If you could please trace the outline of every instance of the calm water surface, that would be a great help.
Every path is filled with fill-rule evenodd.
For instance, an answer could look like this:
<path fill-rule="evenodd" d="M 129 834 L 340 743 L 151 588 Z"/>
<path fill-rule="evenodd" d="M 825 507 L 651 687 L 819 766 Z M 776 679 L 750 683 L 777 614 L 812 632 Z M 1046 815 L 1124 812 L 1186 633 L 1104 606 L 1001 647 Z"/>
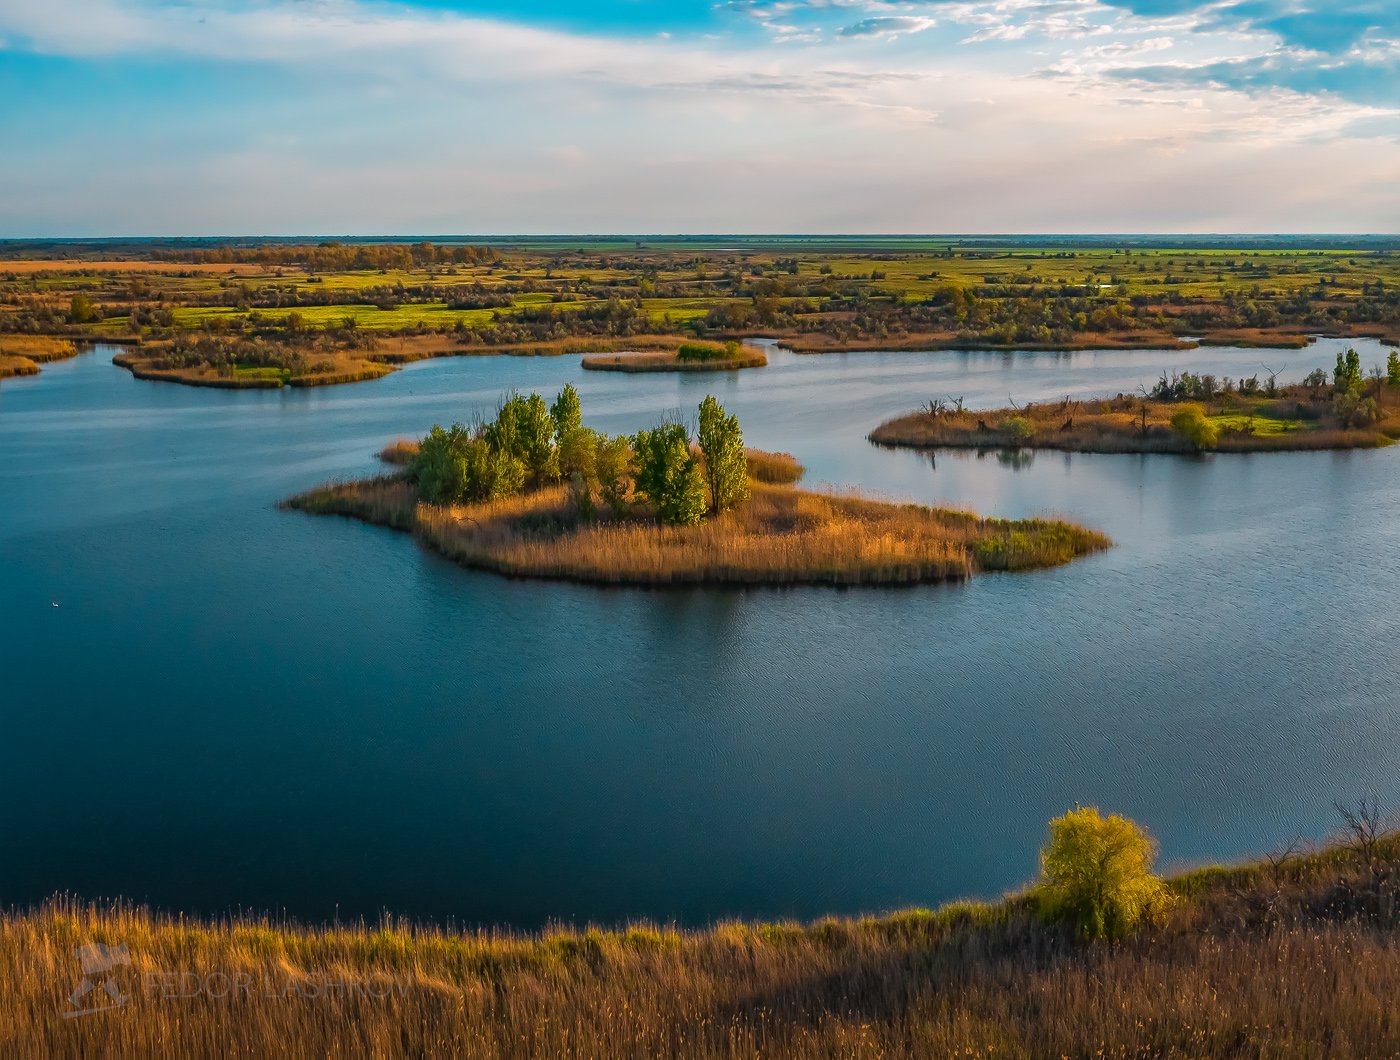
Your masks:
<path fill-rule="evenodd" d="M 1333 799 L 1400 799 L 1400 451 L 1175 458 L 1041 454 L 1022 468 L 971 455 L 929 457 L 873 448 L 863 439 L 881 421 L 939 395 L 963 396 L 974 407 L 1135 389 L 1167 368 L 1253 375 L 1263 359 L 1292 380 L 1335 359 L 1336 342 L 1304 350 L 1049 354 L 871 353 L 804 358 L 774 353 L 769 369 L 713 378 L 584 374 L 575 359 L 477 358 L 417 364 L 381 382 L 315 391 L 222 392 L 135 381 L 102 349 L 0 388 L 0 902 L 119 895 L 193 913 L 254 906 L 312 918 L 392 912 L 531 927 L 546 921 L 811 916 L 994 895 L 1033 876 L 1046 819 L 1077 803 L 1100 803 L 1148 823 L 1172 864 L 1235 857 L 1331 829 Z M 1110 533 L 1114 551 L 1048 574 L 983 577 L 966 586 L 894 590 L 631 591 L 517 582 L 460 570 L 386 530 L 276 511 L 279 498 L 331 478 L 369 473 L 385 440 L 490 409 L 507 388 L 552 392 L 569 380 L 579 386 L 590 425 L 631 431 L 712 391 L 743 419 L 749 444 L 796 453 L 815 484 L 849 485 L 1006 516 L 1061 512 Z M 1366 366 L 1385 359 L 1380 346 L 1362 345 Z"/>

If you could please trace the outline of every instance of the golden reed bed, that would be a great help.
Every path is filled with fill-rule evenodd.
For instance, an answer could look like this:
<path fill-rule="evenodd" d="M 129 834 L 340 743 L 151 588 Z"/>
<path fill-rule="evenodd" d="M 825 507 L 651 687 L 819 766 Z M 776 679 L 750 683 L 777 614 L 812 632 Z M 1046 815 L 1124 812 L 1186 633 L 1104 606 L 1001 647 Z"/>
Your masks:
<path fill-rule="evenodd" d="M 1083 528 L 1051 520 L 1004 521 L 845 494 L 812 493 L 773 483 L 782 477 L 782 459 L 750 453 L 752 498 L 743 506 L 694 527 L 660 526 L 640 505 L 622 516 L 580 520 L 564 486 L 550 487 L 492 503 L 440 508 L 418 503 L 415 487 L 399 476 L 326 486 L 290 499 L 288 507 L 315 514 L 342 515 L 413 533 L 434 550 L 466 566 L 511 575 L 622 585 L 900 585 L 965 579 L 983 570 L 1025 570 L 1059 565 L 1110 546 L 1106 537 Z"/>

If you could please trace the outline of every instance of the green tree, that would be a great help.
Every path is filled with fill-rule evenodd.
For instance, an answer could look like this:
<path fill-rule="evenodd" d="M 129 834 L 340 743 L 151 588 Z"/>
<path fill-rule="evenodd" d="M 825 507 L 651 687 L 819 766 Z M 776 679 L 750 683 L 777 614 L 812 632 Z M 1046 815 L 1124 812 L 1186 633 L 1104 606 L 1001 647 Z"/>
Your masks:
<path fill-rule="evenodd" d="M 1171 419 L 1172 427 L 1187 438 L 1198 452 L 1215 448 L 1218 442 L 1218 429 L 1207 417 L 1203 407 L 1194 403 L 1181 406 Z"/>
<path fill-rule="evenodd" d="M 682 423 L 662 424 L 651 431 L 641 431 L 633 439 L 636 461 L 635 483 L 637 490 L 650 500 L 662 521 L 678 525 L 695 525 L 702 522 L 706 511 L 705 482 L 699 461 L 691 449 L 688 432 Z"/>
<path fill-rule="evenodd" d="M 97 315 L 89 299 L 82 293 L 72 295 L 70 303 L 70 321 L 74 324 L 84 324 L 89 323 L 97 319 Z"/>
<path fill-rule="evenodd" d="M 582 516 L 591 516 L 594 510 L 593 491 L 598 484 L 598 434 L 589 429 L 578 426 L 559 434 L 558 461 L 561 474 L 569 485 L 571 494 Z"/>
<path fill-rule="evenodd" d="M 497 500 L 519 493 L 524 488 L 527 472 L 526 466 L 519 458 L 492 447 L 482 438 L 470 440 L 464 455 L 465 479 L 463 499 L 474 502 Z"/>
<path fill-rule="evenodd" d="M 1344 355 L 1341 351 L 1337 354 L 1336 365 L 1334 371 L 1334 390 L 1336 394 L 1347 394 L 1360 389 L 1362 385 L 1362 374 L 1359 355 L 1355 349 L 1349 349 Z"/>
<path fill-rule="evenodd" d="M 730 510 L 747 500 L 750 494 L 746 459 L 741 430 L 736 416 L 728 415 L 713 396 L 707 396 L 699 407 L 699 443 L 704 456 L 713 511 L 718 513 Z"/>
<path fill-rule="evenodd" d="M 1393 349 L 1388 353 L 1387 366 L 1387 381 L 1390 386 L 1395 386 L 1400 387 L 1400 355 Z"/>
<path fill-rule="evenodd" d="M 515 394 L 506 400 L 499 409 L 496 419 L 485 428 L 484 439 L 494 449 L 518 459 L 537 482 L 559 478 L 557 454 L 554 442 L 554 421 L 543 398 L 533 393 L 527 397 Z"/>
<path fill-rule="evenodd" d="M 460 423 L 447 430 L 437 425 L 424 437 L 411 467 L 413 475 L 418 484 L 420 498 L 427 503 L 437 505 L 450 505 L 461 501 L 466 493 L 468 473 L 466 462 L 467 450 L 472 441 L 471 436 Z"/>
<path fill-rule="evenodd" d="M 582 428 L 581 403 L 577 391 L 572 384 L 567 384 L 559 394 L 550 409 L 550 414 L 554 424 L 556 436 L 561 442 L 568 433 Z"/>
<path fill-rule="evenodd" d="M 623 436 L 609 437 L 601 434 L 597 439 L 595 447 L 595 466 L 600 498 L 608 505 L 615 515 L 621 515 L 627 505 L 627 498 L 632 482 L 632 470 L 633 452 L 630 438 Z"/>
<path fill-rule="evenodd" d="M 1079 808 L 1049 822 L 1049 839 L 1041 854 L 1042 877 L 1034 892 L 1042 911 L 1051 919 L 1065 923 L 1085 938 L 1115 938 L 1124 936 L 1165 909 L 1169 897 L 1161 880 L 1152 873 L 1157 847 L 1149 835 L 1134 822 L 1118 815 L 1103 816 L 1097 808 Z"/>

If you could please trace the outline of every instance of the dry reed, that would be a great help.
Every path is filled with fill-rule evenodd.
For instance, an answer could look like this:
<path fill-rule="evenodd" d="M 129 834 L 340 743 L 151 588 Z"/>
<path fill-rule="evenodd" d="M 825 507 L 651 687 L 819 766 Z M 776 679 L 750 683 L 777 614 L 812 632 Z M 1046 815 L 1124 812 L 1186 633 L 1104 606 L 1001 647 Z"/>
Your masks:
<path fill-rule="evenodd" d="M 494 502 L 441 508 L 418 503 L 413 486 L 393 477 L 324 487 L 291 499 L 288 506 L 315 514 L 342 515 L 413 532 L 433 549 L 463 565 L 505 574 L 618 585 L 898 585 L 965 579 L 978 570 L 1021 570 L 1062 564 L 1109 545 L 1102 535 L 1065 523 L 1039 520 L 1003 521 L 847 495 L 816 494 L 752 480 L 750 500 L 739 508 L 694 527 L 661 526 L 640 505 L 620 518 L 580 519 L 565 487 L 549 487 Z M 772 457 L 759 461 L 766 475 L 791 476 L 796 463 Z"/>
<path fill-rule="evenodd" d="M 400 922 L 319 928 L 257 918 L 193 922 L 127 906 L 95 906 L 63 900 L 0 916 L 0 1055 L 18 1060 L 58 1057 L 543 1057 L 1059 1057 L 1379 1057 L 1400 1053 L 1400 1021 L 1393 1000 L 1400 988 L 1400 946 L 1393 880 L 1400 876 L 1400 852 L 1387 840 L 1369 863 L 1346 851 L 1185 876 L 1170 882 L 1179 899 L 1161 925 L 1119 944 L 1078 944 L 1037 920 L 1025 898 L 808 924 L 726 924 L 691 932 L 639 923 L 617 931 L 554 927 L 538 933 L 458 932 Z M 76 950 L 92 943 L 124 947 L 128 961 L 106 973 L 122 1001 L 103 1012 L 64 1018 L 108 1002 L 112 995 L 69 999 L 83 976 Z"/>

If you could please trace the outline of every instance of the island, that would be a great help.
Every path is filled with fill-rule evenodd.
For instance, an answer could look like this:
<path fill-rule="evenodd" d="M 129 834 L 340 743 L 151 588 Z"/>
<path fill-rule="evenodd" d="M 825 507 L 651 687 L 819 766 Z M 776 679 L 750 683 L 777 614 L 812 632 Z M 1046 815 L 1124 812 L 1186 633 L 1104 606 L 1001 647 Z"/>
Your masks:
<path fill-rule="evenodd" d="M 714 371 L 728 371 L 766 366 L 768 362 L 764 350 L 751 346 L 746 347 L 732 340 L 722 345 L 710 343 L 683 343 L 674 351 L 660 351 L 645 353 L 632 352 L 609 355 L 586 356 L 581 360 L 582 367 L 587 370 L 633 373 Z"/>
<path fill-rule="evenodd" d="M 41 365 L 67 359 L 77 355 L 80 349 L 74 342 L 60 338 L 39 336 L 0 334 L 0 379 L 38 375 L 41 371 Z"/>
<path fill-rule="evenodd" d="M 1391 351 L 1387 365 L 1363 372 L 1357 352 L 1339 353 L 1333 374 L 1318 369 L 1300 384 L 1280 385 L 1273 377 L 1263 382 L 1256 376 L 1238 380 L 1188 373 L 1166 375 L 1149 391 L 1095 401 L 1073 400 L 1024 404 L 989 410 L 967 410 L 957 401 L 933 398 L 920 410 L 883 423 L 868 436 L 876 444 L 917 449 L 1056 450 L 1092 453 L 1151 453 L 1184 454 L 1374 448 L 1393 444 L 1400 436 L 1400 356 Z"/>
<path fill-rule="evenodd" d="M 904 585 L 961 580 L 983 571 L 1022 571 L 1056 566 L 1110 547 L 1109 539 L 1091 530 L 1053 519 L 1003 520 L 841 493 L 817 493 L 794 488 L 803 471 L 793 457 L 745 449 L 738 421 L 709 396 L 700 406 L 695 437 L 687 424 L 672 420 L 629 437 L 611 437 L 583 427 L 578 394 L 568 385 L 550 406 L 538 394 L 512 396 L 485 425 L 436 428 L 418 444 L 395 442 L 380 455 L 403 470 L 366 480 L 330 484 L 290 498 L 284 507 L 306 513 L 344 516 L 414 534 L 425 545 L 464 566 L 503 574 L 605 585 L 832 586 Z"/>

